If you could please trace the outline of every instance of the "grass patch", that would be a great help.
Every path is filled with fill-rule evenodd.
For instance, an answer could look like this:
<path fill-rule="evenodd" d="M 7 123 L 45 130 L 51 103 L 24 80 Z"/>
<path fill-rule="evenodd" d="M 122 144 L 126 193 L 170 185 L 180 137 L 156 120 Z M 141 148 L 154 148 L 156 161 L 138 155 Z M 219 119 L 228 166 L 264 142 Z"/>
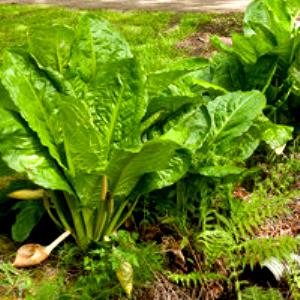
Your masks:
<path fill-rule="evenodd" d="M 231 20 L 236 18 L 236 14 L 190 13 L 160 12 L 134 11 L 123 12 L 108 10 L 91 10 L 89 13 L 106 19 L 121 31 L 131 46 L 133 51 L 142 58 L 146 71 L 151 71 L 159 69 L 165 66 L 170 62 L 190 55 L 189 49 L 180 48 L 176 46 L 178 42 L 187 38 L 194 32 L 201 31 L 201 28 L 216 24 L 216 29 L 214 32 L 223 30 L 224 26 L 219 25 L 224 22 L 230 24 Z M 22 45 L 34 30 L 42 25 L 59 24 L 72 25 L 76 24 L 78 15 L 85 12 L 84 10 L 70 9 L 58 7 L 51 7 L 28 5 L 0 5 L 0 48 L 2 49 L 15 45 Z"/>

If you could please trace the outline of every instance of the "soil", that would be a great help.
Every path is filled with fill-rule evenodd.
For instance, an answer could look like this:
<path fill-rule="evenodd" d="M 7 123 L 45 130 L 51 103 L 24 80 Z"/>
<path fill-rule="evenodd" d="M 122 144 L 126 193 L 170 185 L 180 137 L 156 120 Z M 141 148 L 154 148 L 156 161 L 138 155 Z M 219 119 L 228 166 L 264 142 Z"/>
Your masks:
<path fill-rule="evenodd" d="M 177 49 L 182 49 L 186 51 L 193 56 L 203 56 L 208 58 L 211 57 L 215 50 L 214 46 L 210 42 L 210 37 L 214 35 L 218 35 L 221 40 L 226 44 L 231 45 L 231 36 L 232 32 L 241 32 L 243 24 L 242 25 L 243 17 L 242 13 L 233 13 L 229 14 L 216 15 L 214 19 L 208 24 L 199 25 L 198 31 L 176 45 Z"/>

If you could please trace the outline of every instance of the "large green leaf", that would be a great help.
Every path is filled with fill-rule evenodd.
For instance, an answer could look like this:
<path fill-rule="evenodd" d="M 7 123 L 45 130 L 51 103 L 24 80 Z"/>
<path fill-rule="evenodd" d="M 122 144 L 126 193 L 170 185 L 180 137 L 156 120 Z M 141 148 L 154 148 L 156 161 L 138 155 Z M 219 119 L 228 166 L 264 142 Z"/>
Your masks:
<path fill-rule="evenodd" d="M 93 119 L 86 103 L 75 98 L 71 97 L 64 97 L 59 104 L 60 113 L 59 115 L 64 123 L 63 130 L 63 139 L 65 154 L 67 159 L 68 169 L 65 173 L 72 185 L 81 204 L 82 205 L 95 206 L 95 203 L 99 200 L 99 196 L 101 188 L 101 175 L 108 162 L 107 153 L 102 146 L 98 129 L 93 123 Z"/>
<path fill-rule="evenodd" d="M 59 94 L 47 79 L 34 65 L 29 56 L 19 51 L 7 51 L 4 56 L 4 62 L 2 66 L 0 76 L 2 83 L 8 92 L 13 102 L 18 109 L 21 115 L 26 121 L 31 129 L 36 132 L 43 146 L 48 147 L 51 155 L 62 167 L 64 165 L 62 156 L 59 149 L 62 143 L 61 125 L 57 116 L 57 103 L 60 98 Z"/>
<path fill-rule="evenodd" d="M 161 124 L 168 119 L 169 119 L 178 114 L 186 108 L 192 106 L 199 105 L 202 101 L 204 104 L 204 100 L 199 97 L 193 96 L 195 97 L 181 96 L 173 96 L 162 96 L 156 97 L 151 99 L 147 109 L 147 113 L 144 118 L 143 125 L 144 130 L 148 128 L 155 123 L 160 122 Z"/>
<path fill-rule="evenodd" d="M 146 105 L 146 98 L 144 84 L 140 69 L 135 59 L 129 58 L 99 66 L 99 69 L 95 79 L 87 84 L 87 92 L 83 99 L 89 107 L 94 123 L 98 129 L 101 142 L 101 148 L 106 160 L 108 157 L 112 148 L 121 147 L 131 147 L 140 143 L 140 123 L 145 113 Z"/>
<path fill-rule="evenodd" d="M 293 42 L 292 42 L 295 25 L 294 24 L 296 18 L 300 10 L 300 5 L 299 1 L 291 1 L 279 0 L 275 1 L 269 0 L 256 0 L 249 5 L 246 11 L 244 19 L 245 38 L 251 40 L 252 46 L 257 50 L 257 54 L 260 56 L 266 54 L 266 51 L 271 51 L 278 55 L 282 66 L 288 66 L 293 49 Z M 262 45 L 266 45 L 269 44 L 271 48 L 268 50 L 269 46 L 265 47 Z M 236 49 L 236 53 L 238 53 L 238 49 Z"/>
<path fill-rule="evenodd" d="M 242 64 L 241 63 L 236 56 L 223 53 L 218 53 L 211 59 L 210 70 L 211 82 L 224 88 L 229 91 L 242 90 L 245 80 L 245 76 Z"/>
<path fill-rule="evenodd" d="M 211 121 L 207 110 L 205 106 L 195 109 L 181 117 L 176 124 L 173 125 L 162 137 L 162 138 L 173 141 L 192 151 L 195 151 L 200 148 L 205 140 L 209 132 L 211 125 Z"/>
<path fill-rule="evenodd" d="M 10 97 L 8 93 L 0 81 L 0 107 L 7 109 L 11 111 L 18 111 L 18 109 L 13 102 Z"/>
<path fill-rule="evenodd" d="M 271 83 L 277 68 L 277 56 L 267 55 L 259 58 L 255 64 L 245 65 L 244 67 L 244 71 L 247 75 L 245 79 L 245 83 L 244 90 L 251 90 L 256 89 L 265 92 Z"/>
<path fill-rule="evenodd" d="M 160 171 L 166 170 L 165 183 L 159 183 L 163 186 L 164 184 L 168 185 L 173 183 L 171 178 L 175 179 L 179 177 L 171 174 L 172 171 L 170 169 L 174 166 L 177 170 L 175 173 L 180 173 L 182 177 L 187 169 L 183 167 L 182 170 L 178 172 L 178 168 L 180 168 L 180 164 L 186 164 L 186 160 L 176 161 L 170 161 L 177 155 L 177 151 L 181 148 L 178 144 L 168 140 L 155 140 L 146 143 L 136 152 L 131 152 L 123 150 L 116 151 L 106 171 L 109 181 L 109 187 L 112 193 L 116 195 L 121 195 L 125 196 L 130 194 L 130 193 L 139 181 L 143 175 Z"/>
<path fill-rule="evenodd" d="M 194 58 L 190 59 L 186 59 L 173 62 L 168 68 L 151 73 L 147 75 L 147 87 L 149 91 L 150 98 L 157 97 L 167 90 L 169 86 L 173 84 L 178 80 L 188 74 L 194 72 L 192 71 L 198 70 L 204 68 L 208 66 L 208 61 L 203 58 Z M 187 89 L 187 87 L 184 88 Z"/>
<path fill-rule="evenodd" d="M 46 71 L 48 76 L 60 91 L 85 102 L 90 114 L 89 118 L 98 128 L 101 145 L 98 149 L 101 153 L 104 163 L 108 158 L 111 148 L 134 144 L 138 144 L 140 131 L 139 124 L 144 113 L 146 102 L 143 85 L 143 81 L 139 66 L 133 57 L 124 38 L 105 21 L 89 16 L 82 16 L 74 34 L 70 28 L 62 26 L 54 26 L 51 30 L 50 37 L 38 37 L 32 40 L 30 47 L 31 54 L 35 59 L 39 67 Z M 51 49 L 47 52 L 38 50 L 48 42 Z M 86 126 L 76 132 L 87 130 Z M 83 142 L 76 146 L 79 150 Z"/>
<path fill-rule="evenodd" d="M 241 173 L 243 169 L 235 166 L 235 163 L 242 162 L 252 154 L 259 144 L 261 137 L 259 133 L 256 129 L 255 123 L 260 115 L 262 115 L 262 111 L 265 105 L 265 98 L 263 94 L 257 91 L 250 92 L 236 92 L 217 97 L 214 101 L 209 102 L 207 106 L 211 125 L 207 134 L 204 138 L 201 145 L 197 150 L 193 157 L 193 171 L 208 176 L 222 176 Z"/>
<path fill-rule="evenodd" d="M 278 43 L 286 39 L 287 35 L 293 31 L 294 25 L 294 21 L 298 14 L 300 9 L 300 5 L 299 1 L 295 0 L 288 0 L 290 1 L 280 0 L 275 1 L 271 0 L 255 0 L 247 7 L 244 18 L 245 30 L 246 34 L 251 34 L 256 28 L 257 24 L 263 26 L 275 35 Z"/>
<path fill-rule="evenodd" d="M 293 39 L 296 34 L 294 22 L 300 10 L 300 5 L 299 1 L 295 0 L 290 1 L 280 0 L 275 1 L 271 0 L 254 0 L 247 8 L 244 18 L 244 34 L 239 34 L 233 33 L 232 38 L 233 43 L 232 47 L 227 47 L 215 38 L 213 40 L 214 44 L 223 52 L 227 53 L 231 56 L 238 56 L 241 61 L 245 64 L 255 64 L 259 58 L 265 55 L 274 55 L 278 57 L 280 69 L 283 71 L 287 68 L 293 55 L 294 43 Z"/>
<path fill-rule="evenodd" d="M 77 171 L 76 176 L 69 177 L 69 181 L 70 181 L 76 193 L 77 197 L 80 203 L 77 207 L 88 207 L 93 209 L 96 208 L 99 203 L 100 196 L 101 190 L 101 181 L 102 175 L 98 172 L 91 173 L 87 173 L 83 171 Z"/>
<path fill-rule="evenodd" d="M 181 150 L 177 150 L 173 157 L 169 160 L 168 165 L 165 169 L 155 172 L 145 174 L 137 186 L 137 192 L 142 194 L 151 192 L 151 191 L 163 188 L 164 187 L 169 186 L 175 183 L 185 176 L 188 171 L 189 171 L 191 163 L 191 153 L 183 149 L 179 149 Z"/>
<path fill-rule="evenodd" d="M 266 104 L 266 100 L 263 94 L 257 91 L 253 91 L 251 92 L 239 92 L 229 93 L 223 96 L 219 96 L 215 100 L 208 103 L 208 110 L 211 120 L 211 128 L 205 142 L 204 149 L 217 147 L 218 143 L 226 143 L 246 132 L 250 128 L 254 121 L 261 113 Z"/>
<path fill-rule="evenodd" d="M 22 242 L 28 238 L 33 228 L 37 225 L 41 218 L 45 210 L 42 202 L 36 201 L 24 201 L 17 203 L 14 207 L 14 209 L 19 211 L 16 216 L 16 220 L 12 227 L 12 238 L 18 242 Z"/>
<path fill-rule="evenodd" d="M 214 151 L 216 155 L 220 155 L 232 161 L 238 162 L 242 162 L 249 158 L 254 152 L 259 145 L 261 141 L 261 132 L 262 128 L 259 122 L 255 120 L 250 128 L 240 136 L 233 138 L 234 139 L 225 140 L 224 143 L 220 142 Z"/>
<path fill-rule="evenodd" d="M 17 113 L 13 113 L 0 108 L 0 152 L 3 159 L 11 169 L 21 173 L 26 173 L 31 180 L 37 184 L 49 189 L 58 190 L 62 190 L 68 192 L 72 192 L 64 177 L 61 173 L 56 163 L 49 155 L 47 149 L 40 144 L 35 133 L 31 131 Z"/>
<path fill-rule="evenodd" d="M 105 168 L 106 162 L 106 156 L 101 153 L 105 150 L 101 146 L 101 142 L 99 133 L 94 123 L 87 106 L 84 102 L 72 97 L 64 97 L 59 104 L 59 116 L 64 125 L 62 129 L 64 148 L 68 166 L 69 174 L 73 177 L 78 175 L 76 174 L 83 171 L 86 173 L 94 172 Z"/>
<path fill-rule="evenodd" d="M 145 79 L 142 74 L 140 67 L 130 51 L 127 43 L 122 36 L 118 33 L 105 21 L 88 16 L 84 16 L 80 21 L 75 36 L 75 40 L 71 55 L 68 77 L 78 98 L 85 102 L 89 109 L 94 123 L 98 129 L 101 142 L 101 150 L 104 160 L 108 159 L 112 148 L 119 147 L 125 147 L 140 144 L 140 122 L 145 113 L 146 104 L 146 97 L 144 85 Z"/>
<path fill-rule="evenodd" d="M 104 64 L 124 59 L 133 58 L 132 54 L 125 39 L 105 21 L 91 16 L 83 16 L 80 20 L 75 35 L 75 41 L 70 62 L 70 72 L 76 77 L 79 73 L 80 78 L 86 82 L 93 81 L 97 74 Z"/>
<path fill-rule="evenodd" d="M 29 52 L 39 69 L 43 70 L 44 72 L 58 91 L 74 96 L 74 87 L 65 79 L 68 75 L 70 58 L 74 40 L 74 30 L 68 27 L 60 25 L 56 25 L 54 26 L 42 26 L 37 29 L 31 34 L 32 36 L 29 42 Z"/>
<path fill-rule="evenodd" d="M 38 64 L 38 65 L 51 73 L 55 72 L 58 74 L 64 75 L 68 68 L 72 48 L 74 40 L 74 33 L 73 29 L 65 26 L 59 25 L 55 25 L 50 27 L 42 26 L 35 30 L 31 35 L 32 35 L 29 41 L 29 53 L 34 57 Z"/>

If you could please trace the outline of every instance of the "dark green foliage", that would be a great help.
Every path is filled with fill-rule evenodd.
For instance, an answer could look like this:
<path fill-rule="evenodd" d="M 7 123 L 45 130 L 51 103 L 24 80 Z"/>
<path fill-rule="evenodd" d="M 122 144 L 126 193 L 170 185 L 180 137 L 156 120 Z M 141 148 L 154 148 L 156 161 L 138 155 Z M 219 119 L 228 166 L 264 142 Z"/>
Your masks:
<path fill-rule="evenodd" d="M 14 205 L 13 209 L 18 211 L 16 217 L 16 221 L 12 227 L 12 238 L 18 242 L 22 242 L 27 239 L 30 233 L 36 224 L 38 224 L 45 210 L 43 204 L 39 201 L 30 201 L 26 202 L 22 201 L 24 202 L 19 202 L 15 205 Z"/>
<path fill-rule="evenodd" d="M 300 104 L 298 86 L 300 39 L 299 29 L 295 27 L 295 20 L 300 10 L 299 2 L 295 1 L 291 6 L 291 1 L 285 1 L 281 0 L 276 2 L 268 0 L 257 0 L 248 6 L 244 18 L 244 32 L 239 34 L 235 33 L 232 36 L 233 46 L 229 47 L 221 42 L 216 36 L 211 40 L 220 52 L 212 58 L 208 70 L 209 75 L 205 79 L 230 91 L 241 90 L 250 90 L 255 89 L 260 90 L 266 95 L 268 105 L 265 111 L 267 116 L 275 122 L 295 126 L 298 133 L 299 125 L 299 116 Z"/>
<path fill-rule="evenodd" d="M 93 248 L 84 259 L 84 266 L 85 274 L 79 277 L 73 289 L 76 294 L 81 295 L 82 299 L 112 299 L 118 295 L 120 298 L 124 297 L 124 293 L 116 275 L 116 272 L 125 261 L 131 264 L 133 268 L 133 281 L 135 289 L 143 285 L 151 282 L 154 278 L 155 273 L 162 270 L 163 260 L 158 247 L 154 244 L 136 244 L 137 235 L 133 234 L 131 235 L 124 231 L 119 231 L 118 234 L 112 237 L 111 241 L 99 243 L 93 247 Z"/>
<path fill-rule="evenodd" d="M 186 260 L 184 273 L 181 268 L 182 263 L 178 265 L 177 273 L 167 272 L 168 276 L 172 281 L 187 287 L 201 289 L 203 298 L 209 293 L 213 286 L 223 286 L 223 294 L 241 297 L 249 283 L 241 279 L 241 275 L 247 270 L 261 264 L 270 257 L 276 257 L 280 259 L 287 259 L 292 252 L 297 252 L 299 245 L 299 240 L 288 236 L 268 237 L 258 236 L 260 226 L 268 220 L 274 220 L 289 212 L 288 206 L 300 192 L 292 190 L 300 170 L 299 160 L 290 158 L 280 160 L 271 167 L 263 164 L 260 171 L 256 169 L 251 172 L 236 176 L 228 176 L 224 178 L 208 178 L 191 176 L 177 183 L 176 189 L 166 189 L 159 195 L 153 195 L 145 199 L 151 209 L 155 208 L 154 215 L 159 221 L 171 227 L 177 237 L 178 244 Z M 252 193 L 244 199 L 234 197 L 234 186 L 244 184 Z M 250 290 L 245 292 L 245 297 L 251 292 L 272 297 L 277 295 L 276 291 Z M 150 216 L 148 223 L 154 214 L 146 211 L 145 216 Z M 164 205 L 160 202 L 155 202 L 155 198 L 164 199 Z M 147 222 L 143 222 L 143 226 L 147 226 Z M 155 218 L 152 222 L 158 222 Z M 296 285 L 292 285 L 296 291 Z"/>
<path fill-rule="evenodd" d="M 21 174 L 16 173 L 4 166 L 1 170 L 4 173 L 0 177 L 0 217 L 1 231 L 2 233 L 7 232 L 11 227 L 12 236 L 15 241 L 21 242 L 27 239 L 34 226 L 38 223 L 41 217 L 44 212 L 44 208 L 42 203 L 38 201 L 19 201 L 15 199 L 10 199 L 7 195 L 15 190 L 24 189 L 37 188 L 34 184 L 27 180 L 26 176 Z"/>
<path fill-rule="evenodd" d="M 242 291 L 241 298 L 243 300 L 281 300 L 285 299 L 283 297 L 278 290 L 272 288 L 268 289 L 264 289 L 259 287 L 254 286 L 254 287 L 247 288 Z"/>

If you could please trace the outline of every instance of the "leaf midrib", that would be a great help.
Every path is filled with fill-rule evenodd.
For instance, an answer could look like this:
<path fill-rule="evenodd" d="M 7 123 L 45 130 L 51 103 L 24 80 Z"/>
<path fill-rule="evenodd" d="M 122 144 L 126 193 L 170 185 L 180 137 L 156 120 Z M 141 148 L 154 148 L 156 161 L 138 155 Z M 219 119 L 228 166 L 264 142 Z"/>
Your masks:
<path fill-rule="evenodd" d="M 245 102 L 241 102 L 237 109 L 236 109 L 224 123 L 225 125 L 221 127 L 213 137 L 208 144 L 213 144 L 216 140 L 217 138 L 227 125 L 232 119 L 240 109 L 242 107 L 245 105 L 246 101 Z M 247 102 L 254 96 L 252 95 L 250 95 L 247 100 Z M 214 124 L 215 128 L 217 128 L 215 123 L 215 119 L 212 120 L 214 120 Z M 207 141 L 207 138 L 206 139 Z"/>

